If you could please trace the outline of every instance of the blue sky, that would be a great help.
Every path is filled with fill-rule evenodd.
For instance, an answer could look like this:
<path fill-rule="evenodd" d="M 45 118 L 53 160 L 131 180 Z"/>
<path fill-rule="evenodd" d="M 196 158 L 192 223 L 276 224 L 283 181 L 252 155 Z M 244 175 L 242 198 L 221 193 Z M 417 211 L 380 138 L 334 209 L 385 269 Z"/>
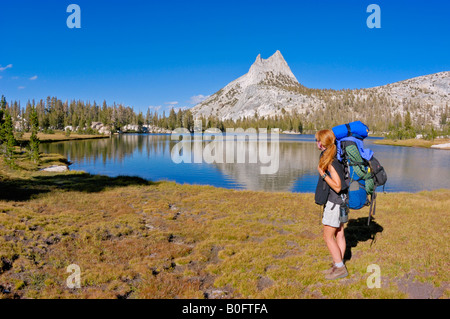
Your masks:
<path fill-rule="evenodd" d="M 302 85 L 313 88 L 363 88 L 387 84 L 417 76 L 450 70 L 450 1 L 436 0 L 419 1 L 409 0 L 347 0 L 313 1 L 289 0 L 191 1 L 83 0 L 11 1 L 3 0 L 0 4 L 0 94 L 4 94 L 8 100 L 20 100 L 23 106 L 28 99 L 39 99 L 54 95 L 63 100 L 80 99 L 100 103 L 105 99 L 109 104 L 115 101 L 145 112 L 148 106 L 172 107 L 191 107 L 199 97 L 212 94 L 247 71 L 259 53 L 266 59 L 279 49 Z M 381 7 L 381 29 L 369 29 L 366 24 L 367 6 L 373 2 Z M 81 9 L 81 29 L 69 29 L 66 24 L 68 4 L 77 3 Z"/>

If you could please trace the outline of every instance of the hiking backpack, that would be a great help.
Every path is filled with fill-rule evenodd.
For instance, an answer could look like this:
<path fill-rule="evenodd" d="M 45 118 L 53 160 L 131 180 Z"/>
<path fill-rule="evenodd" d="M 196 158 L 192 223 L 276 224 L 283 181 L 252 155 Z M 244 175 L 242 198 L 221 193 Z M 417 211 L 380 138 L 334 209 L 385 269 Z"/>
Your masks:
<path fill-rule="evenodd" d="M 387 181 L 387 175 L 384 169 L 379 162 L 373 155 L 373 151 L 365 148 L 363 142 L 368 135 L 369 128 L 360 121 L 337 126 L 332 129 L 336 137 L 337 155 L 338 160 L 344 165 L 346 174 L 349 180 L 348 205 L 350 209 L 357 210 L 370 205 L 368 223 L 369 224 L 372 216 L 375 215 L 376 206 L 377 186 L 384 186 Z"/>

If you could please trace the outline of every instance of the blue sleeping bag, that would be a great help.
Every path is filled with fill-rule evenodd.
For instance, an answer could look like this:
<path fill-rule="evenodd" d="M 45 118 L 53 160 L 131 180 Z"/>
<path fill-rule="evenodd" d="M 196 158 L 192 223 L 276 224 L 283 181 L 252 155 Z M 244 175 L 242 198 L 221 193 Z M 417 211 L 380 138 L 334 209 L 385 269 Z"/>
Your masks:
<path fill-rule="evenodd" d="M 351 183 L 349 186 L 349 195 L 348 197 L 349 201 L 348 205 L 350 209 L 356 210 L 360 209 L 366 205 L 368 201 L 368 197 L 365 188 L 365 180 L 360 180 L 353 168 L 353 166 L 349 166 L 349 172 Z"/>
<path fill-rule="evenodd" d="M 332 129 L 333 133 L 335 134 L 336 140 L 339 140 L 346 137 L 353 136 L 357 138 L 362 140 L 366 138 L 368 135 L 369 129 L 365 124 L 360 121 L 356 121 L 351 123 L 337 126 Z"/>

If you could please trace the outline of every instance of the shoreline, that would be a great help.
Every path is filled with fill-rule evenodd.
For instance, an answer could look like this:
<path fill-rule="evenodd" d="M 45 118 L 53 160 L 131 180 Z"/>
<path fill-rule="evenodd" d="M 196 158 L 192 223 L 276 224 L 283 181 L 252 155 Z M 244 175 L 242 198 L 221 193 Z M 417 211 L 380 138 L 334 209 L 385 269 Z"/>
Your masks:
<path fill-rule="evenodd" d="M 241 192 L 251 192 L 265 194 L 277 194 L 281 195 L 286 194 L 296 194 L 315 195 L 314 191 L 303 192 L 289 191 L 282 191 L 258 190 L 239 188 L 230 188 L 212 185 L 210 184 L 199 184 L 186 182 L 182 183 L 176 181 L 163 179 L 159 180 L 154 180 L 148 179 L 135 175 L 120 175 L 113 177 L 106 175 L 91 173 L 81 170 L 71 170 L 69 166 L 73 164 L 63 156 L 55 153 L 45 153 L 45 156 L 42 156 L 48 164 L 44 167 L 39 167 L 39 169 L 31 171 L 32 175 L 36 177 L 36 173 L 61 173 L 71 175 L 71 174 L 78 175 L 84 175 L 93 177 L 114 179 L 115 178 L 122 178 L 139 179 L 148 183 L 172 183 L 180 187 L 203 187 L 226 191 Z M 377 194 L 383 193 L 384 194 L 418 194 L 423 192 L 448 191 L 450 188 L 439 188 L 430 190 L 426 189 L 411 191 L 382 191 L 378 190 Z M 63 167 L 67 168 L 62 170 L 57 169 Z M 0 168 L 0 174 L 2 171 Z"/>
<path fill-rule="evenodd" d="M 37 135 L 41 143 L 46 143 L 78 140 L 99 139 L 108 138 L 111 136 L 109 135 L 85 134 L 87 135 L 81 134 L 71 133 L 70 136 L 67 136 L 63 133 L 58 132 L 53 134 L 47 134 L 40 132 Z M 28 132 L 23 134 L 22 138 L 16 138 L 19 144 L 28 143 L 31 135 L 32 134 Z"/>
<path fill-rule="evenodd" d="M 450 143 L 450 138 L 444 138 L 442 139 L 436 139 L 432 141 L 421 139 L 392 140 L 384 139 L 375 141 L 372 143 L 379 145 L 398 146 L 407 147 L 411 147 L 426 148 L 435 149 L 450 150 L 450 145 L 445 146 Z M 439 147 L 439 145 L 445 145 L 444 147 Z"/>

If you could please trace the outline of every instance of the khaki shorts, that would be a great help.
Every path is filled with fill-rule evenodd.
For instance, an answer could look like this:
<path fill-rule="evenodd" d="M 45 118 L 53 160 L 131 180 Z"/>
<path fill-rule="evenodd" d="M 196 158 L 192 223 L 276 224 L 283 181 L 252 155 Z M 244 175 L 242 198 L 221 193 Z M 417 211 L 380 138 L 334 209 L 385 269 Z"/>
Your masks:
<path fill-rule="evenodd" d="M 323 225 L 325 225 L 333 227 L 338 228 L 341 226 L 340 219 L 340 205 L 327 201 L 325 208 L 323 212 L 323 217 L 322 221 Z"/>

